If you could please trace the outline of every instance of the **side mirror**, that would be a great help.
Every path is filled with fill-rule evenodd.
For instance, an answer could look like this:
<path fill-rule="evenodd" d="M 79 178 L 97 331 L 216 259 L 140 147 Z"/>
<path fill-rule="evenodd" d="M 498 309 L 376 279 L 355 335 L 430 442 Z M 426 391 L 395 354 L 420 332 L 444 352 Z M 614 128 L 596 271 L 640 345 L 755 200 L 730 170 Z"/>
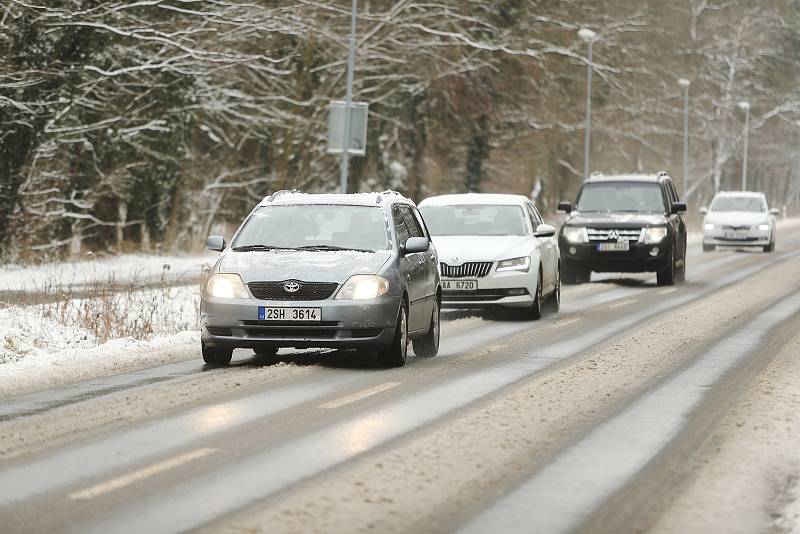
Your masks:
<path fill-rule="evenodd" d="M 226 239 L 222 236 L 208 236 L 206 245 L 208 249 L 214 251 L 221 252 L 225 249 L 226 245 Z"/>
<path fill-rule="evenodd" d="M 685 213 L 687 210 L 687 206 L 685 202 L 674 202 L 672 205 L 672 213 L 674 214 Z"/>
<path fill-rule="evenodd" d="M 428 238 L 422 237 L 409 237 L 401 251 L 404 255 L 407 254 L 420 253 L 428 251 L 430 248 L 430 242 Z"/>
<path fill-rule="evenodd" d="M 708 213 L 708 208 L 704 206 L 699 209 L 699 212 L 704 215 Z"/>
<path fill-rule="evenodd" d="M 780 210 L 776 208 L 772 208 L 769 210 L 770 214 L 771 214 L 776 216 L 780 214 Z"/>
<path fill-rule="evenodd" d="M 573 211 L 573 207 L 571 203 L 562 201 L 563 202 L 559 202 L 557 210 L 558 212 L 563 213 L 569 214 Z"/>
<path fill-rule="evenodd" d="M 546 224 L 541 224 L 535 229 L 534 236 L 538 238 L 543 238 L 550 237 L 554 236 L 556 232 L 556 228 L 550 225 Z"/>

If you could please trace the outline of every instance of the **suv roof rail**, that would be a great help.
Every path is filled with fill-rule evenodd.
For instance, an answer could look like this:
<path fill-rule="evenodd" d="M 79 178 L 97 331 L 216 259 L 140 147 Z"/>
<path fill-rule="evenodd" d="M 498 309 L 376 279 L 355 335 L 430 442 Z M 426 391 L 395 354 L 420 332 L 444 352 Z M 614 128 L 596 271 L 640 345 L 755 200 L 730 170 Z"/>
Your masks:
<path fill-rule="evenodd" d="M 302 193 L 302 191 L 295 189 L 283 189 L 285 190 L 280 190 L 272 193 L 272 194 L 264 200 L 267 202 L 273 202 L 276 198 L 285 194 L 298 193 Z"/>

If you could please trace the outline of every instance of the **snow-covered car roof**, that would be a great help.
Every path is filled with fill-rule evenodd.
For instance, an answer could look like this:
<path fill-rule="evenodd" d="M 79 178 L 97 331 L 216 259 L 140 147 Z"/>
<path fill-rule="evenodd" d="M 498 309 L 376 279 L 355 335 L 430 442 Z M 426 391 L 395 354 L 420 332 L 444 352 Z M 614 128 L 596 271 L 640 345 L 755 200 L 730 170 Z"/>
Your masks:
<path fill-rule="evenodd" d="M 386 204 L 401 202 L 413 204 L 411 200 L 394 191 L 386 191 L 378 193 L 328 194 L 322 194 L 304 193 L 296 191 L 280 191 L 265 197 L 258 206 L 311 204 L 320 205 L 332 205 L 380 206 Z"/>
<path fill-rule="evenodd" d="M 649 182 L 656 183 L 662 174 L 625 174 L 611 175 L 595 174 L 590 177 L 585 183 L 604 182 Z"/>
<path fill-rule="evenodd" d="M 486 204 L 505 205 L 523 205 L 528 201 L 527 197 L 520 195 L 506 194 L 465 193 L 467 194 L 452 194 L 429 197 L 420 202 L 419 206 L 436 206 L 459 205 L 469 204 L 482 205 Z"/>
<path fill-rule="evenodd" d="M 765 197 L 764 193 L 760 192 L 746 191 L 719 191 L 716 196 L 733 197 L 744 197 L 753 198 L 755 197 L 760 198 Z"/>

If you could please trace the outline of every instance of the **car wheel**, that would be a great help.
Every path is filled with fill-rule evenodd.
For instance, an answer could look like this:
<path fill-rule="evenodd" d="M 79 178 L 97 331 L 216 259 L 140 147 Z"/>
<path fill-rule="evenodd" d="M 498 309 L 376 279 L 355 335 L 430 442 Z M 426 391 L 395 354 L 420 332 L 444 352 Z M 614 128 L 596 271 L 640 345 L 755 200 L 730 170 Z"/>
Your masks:
<path fill-rule="evenodd" d="M 539 320 L 542 316 L 543 303 L 542 274 L 541 270 L 540 268 L 537 282 L 536 293 L 533 302 L 530 307 L 523 309 L 521 316 L 526 319 Z"/>
<path fill-rule="evenodd" d="M 566 263 L 562 263 L 560 277 L 564 284 L 571 285 L 576 285 L 589 282 L 591 274 L 591 272 L 587 270 L 574 267 L 568 267 Z"/>
<path fill-rule="evenodd" d="M 714 251 L 716 247 L 713 245 L 707 245 L 704 243 L 702 247 L 703 252 L 712 252 Z"/>
<path fill-rule="evenodd" d="M 554 313 L 558 312 L 560 309 L 561 278 L 561 277 L 560 266 L 556 271 L 556 279 L 555 288 L 545 303 L 545 307 L 546 311 Z"/>
<path fill-rule="evenodd" d="M 440 312 L 438 300 L 435 300 L 434 307 L 432 315 L 430 328 L 427 334 L 421 338 L 413 340 L 413 351 L 416 356 L 426 358 L 434 357 L 438 354 L 440 337 Z"/>
<path fill-rule="evenodd" d="M 769 245 L 763 247 L 763 251 L 768 253 L 773 252 L 775 247 L 775 244 L 774 235 L 771 240 Z"/>
<path fill-rule="evenodd" d="M 229 364 L 232 358 L 233 349 L 229 348 L 211 347 L 207 346 L 204 342 L 201 342 L 201 349 L 204 362 L 209 365 L 221 366 Z"/>
<path fill-rule="evenodd" d="M 675 270 L 676 272 L 674 261 L 674 251 L 671 251 L 669 257 L 668 263 L 668 267 L 662 270 L 657 272 L 657 285 L 660 286 L 673 285 L 675 281 Z"/>
<path fill-rule="evenodd" d="M 253 349 L 254 353 L 259 356 L 272 356 L 276 355 L 279 349 L 275 347 L 259 347 Z"/>
<path fill-rule="evenodd" d="M 408 340 L 408 335 L 407 312 L 406 305 L 402 304 L 399 310 L 394 339 L 390 345 L 379 352 L 379 358 L 382 364 L 391 367 L 400 367 L 404 366 L 407 360 Z"/>

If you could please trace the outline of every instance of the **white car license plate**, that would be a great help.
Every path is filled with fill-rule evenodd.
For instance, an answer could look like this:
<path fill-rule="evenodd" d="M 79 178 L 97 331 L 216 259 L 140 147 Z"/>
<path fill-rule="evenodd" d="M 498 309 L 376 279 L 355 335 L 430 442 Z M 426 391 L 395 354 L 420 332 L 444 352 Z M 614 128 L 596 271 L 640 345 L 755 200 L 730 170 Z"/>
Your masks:
<path fill-rule="evenodd" d="M 628 251 L 630 250 L 628 241 L 620 241 L 622 242 L 602 243 L 597 243 L 597 251 Z"/>
<path fill-rule="evenodd" d="M 735 231 L 731 232 L 725 232 L 723 236 L 727 239 L 736 240 L 742 240 L 747 238 L 747 232 L 743 231 Z"/>
<path fill-rule="evenodd" d="M 442 290 L 449 291 L 476 291 L 478 288 L 478 284 L 477 280 L 442 280 Z"/>
<path fill-rule="evenodd" d="M 288 321 L 311 322 L 321 322 L 321 308 L 296 308 L 274 307 L 259 307 L 258 312 L 259 320 L 266 321 Z"/>

